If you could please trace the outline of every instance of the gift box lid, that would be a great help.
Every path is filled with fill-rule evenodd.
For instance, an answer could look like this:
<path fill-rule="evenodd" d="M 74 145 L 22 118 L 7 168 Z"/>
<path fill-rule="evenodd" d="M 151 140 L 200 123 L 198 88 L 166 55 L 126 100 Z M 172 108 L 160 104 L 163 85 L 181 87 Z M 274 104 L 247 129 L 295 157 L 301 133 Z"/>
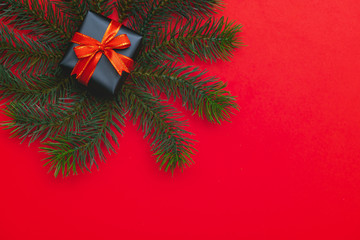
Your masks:
<path fill-rule="evenodd" d="M 102 95 L 115 94 L 122 82 L 129 74 L 125 72 L 123 72 L 121 77 L 104 54 L 102 56 L 89 82 L 88 86 L 92 91 Z M 78 31 L 79 32 L 95 39 L 101 42 L 107 28 L 112 19 L 110 19 L 90 11 L 89 11 Z M 113 49 L 118 53 L 131 58 L 135 60 L 136 56 L 141 45 L 142 37 L 132 30 L 124 26 L 122 26 L 116 36 L 123 34 L 127 35 L 131 43 L 131 47 L 124 49 Z M 73 49 L 78 44 L 71 43 L 62 60 L 60 65 L 69 75 L 78 61 L 78 59 Z"/>

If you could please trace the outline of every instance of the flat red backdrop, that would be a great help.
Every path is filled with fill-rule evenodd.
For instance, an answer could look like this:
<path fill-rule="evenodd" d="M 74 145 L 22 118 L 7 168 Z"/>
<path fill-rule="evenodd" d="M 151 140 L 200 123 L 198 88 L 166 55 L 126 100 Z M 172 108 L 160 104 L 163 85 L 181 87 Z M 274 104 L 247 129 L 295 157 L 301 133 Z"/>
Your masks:
<path fill-rule="evenodd" d="M 173 175 L 160 171 L 151 154 L 149 145 L 129 120 L 124 135 L 120 140 L 121 148 L 91 173 L 56 179 L 41 165 L 45 155 L 37 151 L 38 143 L 28 147 L 20 144 L 18 139 L 9 139 L 9 131 L 0 131 L 1 158 L 0 179 L 1 184 L 0 225 L 0 239 L 240 239 L 360 239 L 360 93 L 359 71 L 360 67 L 360 4 L 358 0 L 297 1 L 273 0 L 225 0 L 226 8 L 222 14 L 244 25 L 241 37 L 248 46 L 237 51 L 231 62 L 221 62 L 212 65 L 195 62 L 228 83 L 228 89 L 237 96 L 241 111 L 228 123 L 218 126 L 210 124 L 196 117 L 190 119 L 190 129 L 196 134 L 198 154 L 194 157 L 195 164 L 182 173 L 178 171 Z"/>

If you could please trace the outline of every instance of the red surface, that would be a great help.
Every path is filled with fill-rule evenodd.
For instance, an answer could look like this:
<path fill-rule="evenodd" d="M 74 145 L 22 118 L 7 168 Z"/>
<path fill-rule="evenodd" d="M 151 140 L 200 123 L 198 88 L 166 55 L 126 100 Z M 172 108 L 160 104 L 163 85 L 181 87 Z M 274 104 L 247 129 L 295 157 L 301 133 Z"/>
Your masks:
<path fill-rule="evenodd" d="M 202 68 L 208 68 L 211 74 L 217 75 L 229 83 L 229 89 L 237 96 L 241 111 L 233 118 L 233 122 L 217 126 L 209 124 L 196 117 L 190 120 L 190 130 L 196 134 L 198 153 L 194 158 L 196 163 L 182 172 L 177 172 L 172 176 L 159 170 L 150 153 L 150 147 L 133 125 L 129 121 L 124 136 L 120 138 L 121 149 L 118 154 L 110 155 L 106 163 L 100 163 L 100 170 L 65 178 L 54 178 L 42 165 L 43 154 L 39 153 L 36 144 L 29 148 L 15 139 L 8 139 L 9 132 L 0 130 L 0 141 L 2 153 L 0 173 L 1 190 L 0 219 L 0 239 L 240 239 L 360 239 L 360 93 L 359 71 L 360 67 L 360 3 L 356 0 L 299 1 L 225 0 L 227 7 L 222 14 L 244 25 L 242 37 L 247 47 L 237 51 L 231 63 L 222 62 L 212 66 L 201 64 Z"/>

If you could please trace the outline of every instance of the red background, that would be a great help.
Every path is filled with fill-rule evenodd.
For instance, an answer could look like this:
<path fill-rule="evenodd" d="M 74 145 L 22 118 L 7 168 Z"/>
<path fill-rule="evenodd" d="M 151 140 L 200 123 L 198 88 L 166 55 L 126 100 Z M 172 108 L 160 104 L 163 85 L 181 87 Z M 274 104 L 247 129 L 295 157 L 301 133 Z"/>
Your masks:
<path fill-rule="evenodd" d="M 359 78 L 360 60 L 360 4 L 358 0 L 297 1 L 279 0 L 225 0 L 226 8 L 222 14 L 244 25 L 241 37 L 248 46 L 237 51 L 231 63 L 221 62 L 213 65 L 199 64 L 228 83 L 228 89 L 237 96 L 241 111 L 228 123 L 218 126 L 210 124 L 196 117 L 190 119 L 190 130 L 196 134 L 198 152 L 194 159 L 196 163 L 191 167 L 172 175 L 158 170 L 158 166 L 151 155 L 149 145 L 129 120 L 124 135 L 120 140 L 121 148 L 91 173 L 56 179 L 41 164 L 45 155 L 38 152 L 37 144 L 28 147 L 17 139 L 9 139 L 9 131 L 0 131 L 1 160 L 0 175 L 1 188 L 0 211 L 0 239 L 360 239 L 360 153 L 360 83 Z"/>

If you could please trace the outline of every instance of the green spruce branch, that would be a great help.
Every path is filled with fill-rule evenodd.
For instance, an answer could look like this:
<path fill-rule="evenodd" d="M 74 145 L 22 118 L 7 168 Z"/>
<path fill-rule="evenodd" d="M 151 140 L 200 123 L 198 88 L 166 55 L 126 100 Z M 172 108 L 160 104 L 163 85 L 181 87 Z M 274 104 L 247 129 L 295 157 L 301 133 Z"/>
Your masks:
<path fill-rule="evenodd" d="M 218 59 L 225 60 L 229 60 L 234 50 L 242 45 L 237 36 L 241 29 L 241 26 L 227 20 L 226 21 L 223 17 L 218 20 L 214 18 L 210 18 L 205 21 L 194 21 L 194 22 L 179 20 L 174 23 L 171 23 L 165 26 L 163 31 L 155 32 L 151 33 L 146 44 L 146 50 L 142 52 L 138 59 L 139 63 L 146 66 L 161 65 L 167 61 L 175 61 L 179 58 L 184 58 L 186 54 L 193 59 L 197 58 L 203 61 L 215 61 Z"/>
<path fill-rule="evenodd" d="M 174 18 L 174 16 L 179 16 L 184 17 L 189 20 L 192 19 L 200 19 L 208 16 L 216 12 L 221 6 L 221 2 L 217 0 L 186 0 L 188 1 L 180 0 L 155 0 L 151 1 L 138 1 L 134 7 L 133 19 L 130 19 L 130 26 L 142 35 L 146 35 L 146 34 L 150 28 L 158 28 L 162 26 L 166 22 Z"/>
<path fill-rule="evenodd" d="M 45 106 L 34 104 L 29 105 L 28 103 L 20 101 L 10 103 L 5 110 L 5 114 L 13 119 L 1 124 L 6 129 L 10 129 L 13 137 L 17 136 L 24 141 L 29 139 L 29 144 L 40 138 L 43 141 L 50 137 L 54 137 L 60 134 L 68 134 L 71 132 L 78 132 L 83 121 L 84 114 L 86 113 L 83 108 L 87 99 L 84 97 L 68 103 L 63 102 L 62 104 L 49 104 Z"/>
<path fill-rule="evenodd" d="M 17 70 L 26 71 L 46 72 L 50 71 L 55 68 L 62 57 L 62 52 L 53 48 L 45 43 L 40 43 L 33 39 L 15 32 L 6 25 L 2 25 L 0 28 L 0 62 L 5 65 L 11 67 L 16 67 Z"/>
<path fill-rule="evenodd" d="M 157 93 L 165 93 L 168 98 L 181 98 L 183 106 L 198 114 L 201 118 L 205 117 L 208 121 L 220 124 L 224 120 L 229 120 L 231 115 L 238 107 L 235 101 L 235 97 L 227 91 L 223 89 L 227 86 L 224 83 L 213 77 L 203 78 L 203 75 L 207 72 L 201 72 L 197 69 L 199 68 L 166 66 L 155 70 L 150 70 L 142 68 L 137 69 L 131 73 L 133 83 L 144 89 L 152 89 L 152 91 L 157 91 Z"/>
<path fill-rule="evenodd" d="M 74 81 L 69 78 L 57 77 L 57 73 L 46 75 L 39 75 L 35 77 L 31 75 L 21 74 L 18 77 L 5 67 L 2 65 L 0 65 L 0 100 L 5 100 L 8 102 L 15 101 L 30 105 L 34 104 L 45 105 L 48 103 L 56 103 L 61 98 L 63 98 L 71 92 L 74 87 Z"/>
<path fill-rule="evenodd" d="M 124 126 L 124 113 L 123 109 L 113 101 L 106 100 L 106 102 L 97 105 L 94 102 L 90 103 L 92 107 L 87 113 L 85 123 L 81 127 L 81 131 L 76 132 L 72 131 L 66 134 L 59 135 L 44 143 L 44 147 L 41 148 L 49 157 L 45 159 L 46 163 L 45 165 L 50 165 L 50 171 L 54 170 L 54 175 L 56 176 L 61 172 L 63 176 L 67 176 L 71 173 L 76 174 L 78 165 L 82 171 L 85 167 L 89 172 L 94 163 L 97 167 L 96 159 L 105 160 L 105 156 L 102 148 L 105 147 L 109 153 L 116 151 L 113 145 L 113 141 L 118 147 L 118 143 L 116 134 L 111 127 L 114 127 L 120 133 L 122 133 L 121 126 Z"/>
<path fill-rule="evenodd" d="M 89 10 L 93 11 L 97 13 L 102 14 L 106 16 L 108 16 L 112 13 L 113 9 L 113 5 L 112 5 L 113 0 L 86 0 L 87 3 L 89 7 Z"/>
<path fill-rule="evenodd" d="M 74 24 L 79 25 L 84 19 L 87 12 L 89 8 L 86 1 L 84 0 L 54 0 L 55 5 L 64 13 L 68 16 L 68 17 Z"/>
<path fill-rule="evenodd" d="M 136 4 L 136 0 L 117 0 L 115 5 L 116 7 L 119 18 L 119 22 L 121 23 L 127 18 L 130 16 L 131 10 L 133 8 L 133 4 Z"/>
<path fill-rule="evenodd" d="M 177 111 L 169 105 L 164 104 L 162 100 L 139 88 L 129 85 L 125 85 L 122 93 L 128 109 L 134 122 L 139 124 L 139 128 L 144 132 L 144 137 L 149 137 L 154 155 L 157 157 L 157 162 L 160 162 L 160 168 L 164 167 L 167 172 L 169 168 L 172 172 L 177 167 L 181 168 L 192 163 L 191 155 L 194 153 L 193 140 L 188 137 L 191 133 L 183 129 L 186 125 L 184 121 L 181 121 Z"/>
<path fill-rule="evenodd" d="M 0 13 L 0 18 L 7 20 L 17 28 L 23 30 L 29 30 L 33 34 L 39 36 L 43 41 L 50 42 L 61 42 L 68 41 L 72 36 L 69 30 L 71 27 L 69 22 L 66 18 L 62 18 L 61 14 L 60 9 L 55 6 L 48 0 L 44 1 L 41 3 L 37 0 L 8 0 L 6 4 Z"/>

